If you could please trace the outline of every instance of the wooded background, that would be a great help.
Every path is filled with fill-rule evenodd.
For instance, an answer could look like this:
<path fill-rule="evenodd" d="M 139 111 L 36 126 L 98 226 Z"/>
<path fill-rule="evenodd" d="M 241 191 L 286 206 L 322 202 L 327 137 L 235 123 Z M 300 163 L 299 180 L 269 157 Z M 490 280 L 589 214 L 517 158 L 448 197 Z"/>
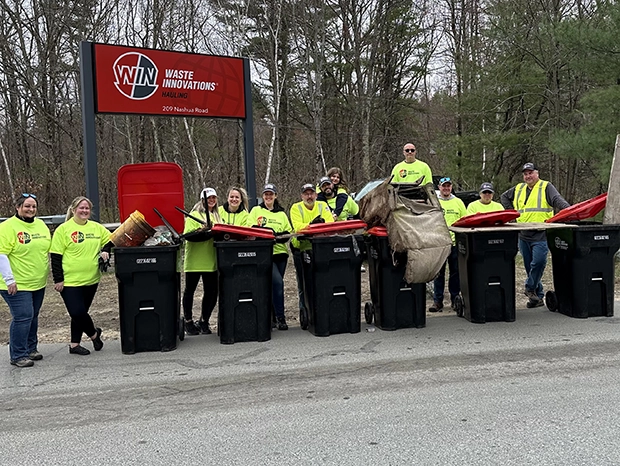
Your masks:
<path fill-rule="evenodd" d="M 393 165 L 402 159 L 402 146 L 409 141 L 418 145 L 418 157 L 428 162 L 434 173 L 452 176 L 465 188 L 476 189 L 481 181 L 493 181 L 500 192 L 521 179 L 520 166 L 528 160 L 538 163 L 541 177 L 552 181 L 569 202 L 577 202 L 606 191 L 616 135 L 620 130 L 620 5 L 617 1 L 551 0 L 271 0 L 0 0 L 0 216 L 14 213 L 10 199 L 19 192 L 35 192 L 39 197 L 41 216 L 63 212 L 72 198 L 85 192 L 79 76 L 79 44 L 81 40 L 188 52 L 249 57 L 253 64 L 252 82 L 258 186 L 267 180 L 276 183 L 286 206 L 299 200 L 299 185 L 319 178 L 329 166 L 341 166 L 353 192 L 370 180 L 388 176 Z M 173 161 L 183 166 L 187 205 L 193 205 L 202 186 L 215 186 L 223 200 L 227 186 L 244 184 L 241 129 L 238 121 L 197 118 L 99 115 L 96 120 L 102 221 L 118 221 L 115 174 L 122 164 L 151 161 Z"/>

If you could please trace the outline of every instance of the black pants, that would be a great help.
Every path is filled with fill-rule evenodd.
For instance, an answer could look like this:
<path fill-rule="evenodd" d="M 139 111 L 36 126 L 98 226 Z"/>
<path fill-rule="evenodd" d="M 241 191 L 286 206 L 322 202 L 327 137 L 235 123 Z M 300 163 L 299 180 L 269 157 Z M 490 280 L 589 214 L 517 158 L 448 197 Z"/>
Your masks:
<path fill-rule="evenodd" d="M 61 294 L 63 300 L 68 312 L 71 317 L 71 343 L 80 344 L 83 333 L 90 337 L 96 334 L 96 329 L 92 320 L 88 312 L 93 300 L 98 287 L 98 283 L 92 285 L 76 287 L 69 287 L 65 286 Z"/>
<path fill-rule="evenodd" d="M 192 320 L 192 314 L 194 294 L 201 278 L 202 277 L 204 293 L 201 309 L 201 320 L 208 323 L 216 304 L 218 295 L 218 271 L 213 272 L 185 272 L 185 289 L 183 295 L 182 301 L 184 317 L 187 321 Z"/>

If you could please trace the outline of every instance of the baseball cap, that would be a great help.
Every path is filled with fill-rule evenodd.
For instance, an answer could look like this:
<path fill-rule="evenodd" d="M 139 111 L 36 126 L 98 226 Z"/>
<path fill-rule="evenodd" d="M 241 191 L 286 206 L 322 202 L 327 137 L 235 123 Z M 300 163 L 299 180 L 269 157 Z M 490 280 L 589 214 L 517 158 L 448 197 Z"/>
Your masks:
<path fill-rule="evenodd" d="M 439 180 L 439 185 L 442 185 L 448 183 L 452 184 L 451 178 L 449 177 L 444 177 Z"/>
<path fill-rule="evenodd" d="M 215 189 L 211 188 L 206 188 L 201 192 L 201 196 L 199 196 L 203 199 L 207 199 L 208 197 L 215 196 L 217 197 L 217 193 L 216 193 Z"/>
<path fill-rule="evenodd" d="M 522 171 L 531 170 L 537 170 L 537 168 L 534 163 L 530 162 L 523 164 L 523 166 Z"/>
<path fill-rule="evenodd" d="M 267 192 L 271 192 L 275 194 L 277 194 L 277 190 L 274 184 L 270 183 L 269 183 L 264 186 L 263 193 Z"/>
<path fill-rule="evenodd" d="M 489 191 L 492 193 L 494 193 L 494 188 L 492 184 L 493 183 L 487 182 L 483 182 L 480 187 L 479 192 L 488 191 Z"/>
<path fill-rule="evenodd" d="M 307 183 L 303 185 L 301 191 L 302 193 L 309 189 L 315 192 L 316 192 L 316 187 L 311 183 Z"/>
<path fill-rule="evenodd" d="M 331 184 L 332 182 L 330 178 L 326 176 L 324 176 L 319 180 L 319 184 L 318 182 L 319 187 L 322 187 L 323 184 L 327 183 Z"/>

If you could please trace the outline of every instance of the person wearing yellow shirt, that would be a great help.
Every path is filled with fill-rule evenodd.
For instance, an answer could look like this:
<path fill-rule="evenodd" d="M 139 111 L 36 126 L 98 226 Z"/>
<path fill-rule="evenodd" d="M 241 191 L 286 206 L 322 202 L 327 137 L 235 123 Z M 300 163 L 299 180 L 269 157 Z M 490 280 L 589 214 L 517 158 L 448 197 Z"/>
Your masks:
<path fill-rule="evenodd" d="M 467 215 L 478 213 L 486 213 L 504 210 L 504 207 L 500 203 L 493 201 L 494 188 L 491 182 L 485 182 L 481 184 L 479 192 L 480 196 L 480 199 L 470 203 L 467 207 Z"/>
<path fill-rule="evenodd" d="M 236 187 L 229 188 L 227 200 L 223 205 L 218 208 L 219 215 L 223 224 L 242 226 L 247 226 L 249 207 L 248 196 L 244 188 Z"/>
<path fill-rule="evenodd" d="M 301 201 L 294 204 L 290 207 L 289 215 L 294 232 L 297 232 L 311 224 L 333 222 L 334 220 L 328 205 L 322 201 L 318 201 L 315 184 L 307 183 L 301 187 Z M 303 288 L 303 271 L 302 252 L 311 250 L 312 246 L 309 240 L 299 240 L 296 238 L 292 238 L 291 243 L 291 251 L 292 251 L 297 280 L 299 305 L 300 313 L 306 313 Z"/>
<path fill-rule="evenodd" d="M 445 286 L 445 276 L 446 264 L 448 265 L 449 273 L 448 288 L 450 295 L 452 306 L 454 306 L 454 300 L 460 293 L 460 283 L 458 267 L 458 253 L 455 241 L 455 236 L 453 232 L 450 232 L 452 243 L 450 254 L 440 270 L 438 275 L 434 282 L 434 303 L 428 312 L 442 312 Z M 466 209 L 462 200 L 455 196 L 452 192 L 452 183 L 450 177 L 445 177 L 439 180 L 439 188 L 440 194 L 438 198 L 444 213 L 444 217 L 447 225 L 450 226 L 462 217 L 466 215 Z"/>
<path fill-rule="evenodd" d="M 571 206 L 551 183 L 540 179 L 538 169 L 534 163 L 528 162 L 522 166 L 523 182 L 501 194 L 501 203 L 507 209 L 516 209 L 520 214 L 517 223 L 543 222 L 554 215 L 554 213 Z M 519 230 L 519 249 L 523 258 L 525 270 L 527 274 L 524 290 L 524 294 L 528 297 L 527 308 L 544 307 L 542 278 L 546 265 L 548 253 L 546 234 L 545 230 Z"/>
<path fill-rule="evenodd" d="M 186 241 L 184 259 L 185 287 L 182 299 L 182 304 L 185 321 L 185 330 L 188 335 L 211 334 L 212 332 L 209 326 L 209 321 L 217 302 L 218 292 L 218 276 L 216 251 L 213 238 L 207 226 L 187 216 L 185 223 L 183 236 Z M 199 201 L 192 208 L 191 215 L 205 222 L 208 215 L 211 224 L 222 223 L 218 208 L 218 198 L 215 189 L 209 187 L 202 190 Z M 201 316 L 198 322 L 193 321 L 193 309 L 194 295 L 201 278 L 203 283 L 203 298 L 201 306 Z"/>
<path fill-rule="evenodd" d="M 391 172 L 392 176 L 392 183 L 414 183 L 421 179 L 421 185 L 432 183 L 432 173 L 430 167 L 424 162 L 416 158 L 417 149 L 413 143 L 407 143 L 403 148 L 403 153 L 405 160 L 395 165 Z"/>
<path fill-rule="evenodd" d="M 321 178 L 319 182 L 319 188 L 321 192 L 317 198 L 326 202 L 330 208 L 335 221 L 342 221 L 353 217 L 359 213 L 359 207 L 355 201 L 346 193 L 336 195 L 334 185 L 330 178 L 326 176 Z M 345 200 L 339 215 L 337 211 L 338 196 L 345 196 Z"/>
<path fill-rule="evenodd" d="M 10 364 L 21 368 L 34 366 L 34 362 L 44 358 L 38 350 L 38 316 L 44 297 L 47 278 L 49 271 L 48 254 L 51 242 L 50 231 L 43 221 L 36 217 L 38 203 L 36 195 L 24 192 L 14 202 L 16 214 L 0 224 L 0 293 L 8 306 L 12 317 L 9 332 L 9 346 Z"/>
<path fill-rule="evenodd" d="M 87 355 L 91 352 L 80 344 L 83 334 L 87 335 L 92 341 L 95 351 L 99 351 L 103 348 L 102 329 L 94 325 L 89 310 L 97 290 L 101 275 L 99 264 L 99 257 L 104 262 L 108 260 L 112 245 L 110 241 L 110 233 L 103 225 L 91 220 L 92 203 L 87 197 L 79 196 L 74 199 L 68 209 L 65 222 L 55 230 L 50 251 L 54 289 L 60 293 L 71 319 L 71 340 L 68 353 L 79 355 Z"/>
<path fill-rule="evenodd" d="M 276 243 L 273 248 L 272 285 L 272 290 L 273 308 L 275 316 L 275 323 L 279 331 L 289 329 L 285 318 L 284 299 L 284 277 L 288 260 L 288 254 L 286 246 L 286 235 L 292 232 L 292 227 L 284 209 L 280 204 L 277 198 L 277 191 L 276 187 L 273 183 L 269 183 L 264 186 L 262 196 L 263 202 L 253 208 L 250 213 L 248 222 L 250 226 L 254 226 L 272 229 L 276 237 Z"/>

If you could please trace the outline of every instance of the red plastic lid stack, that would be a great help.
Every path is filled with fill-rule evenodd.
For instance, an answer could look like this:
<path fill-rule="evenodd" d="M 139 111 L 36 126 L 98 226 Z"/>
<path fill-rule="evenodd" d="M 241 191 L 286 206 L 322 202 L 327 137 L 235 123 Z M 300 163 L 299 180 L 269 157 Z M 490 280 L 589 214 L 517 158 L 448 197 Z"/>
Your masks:
<path fill-rule="evenodd" d="M 220 224 L 214 224 L 211 231 L 216 240 L 242 240 L 265 239 L 275 239 L 275 235 L 271 229 L 263 228 L 258 228 Z"/>
<path fill-rule="evenodd" d="M 312 224 L 296 233 L 309 236 L 321 234 L 323 235 L 330 234 L 338 234 L 342 235 L 351 234 L 358 234 L 367 227 L 366 223 L 360 220 L 349 220 L 343 221 L 326 223 Z"/>
<path fill-rule="evenodd" d="M 583 220 L 594 217 L 605 208 L 607 197 L 607 192 L 590 199 L 579 203 L 564 209 L 551 218 L 546 220 L 547 223 L 553 223 L 562 222 Z"/>
<path fill-rule="evenodd" d="M 456 221 L 452 226 L 456 227 L 469 228 L 488 227 L 501 225 L 516 219 L 520 216 L 519 212 L 515 210 L 504 210 L 485 213 L 478 213 L 465 216 Z"/>
<path fill-rule="evenodd" d="M 380 237 L 388 237 L 388 232 L 386 227 L 384 226 L 376 226 L 366 230 L 369 235 Z"/>

